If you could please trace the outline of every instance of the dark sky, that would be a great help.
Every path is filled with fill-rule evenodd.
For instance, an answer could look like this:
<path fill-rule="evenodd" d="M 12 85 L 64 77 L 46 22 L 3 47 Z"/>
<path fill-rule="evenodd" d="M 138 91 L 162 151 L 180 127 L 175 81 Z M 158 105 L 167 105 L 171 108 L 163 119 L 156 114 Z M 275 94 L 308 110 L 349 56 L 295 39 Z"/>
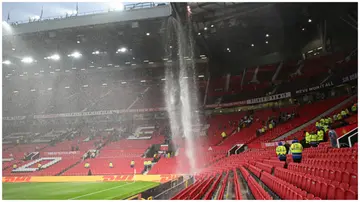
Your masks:
<path fill-rule="evenodd" d="M 2 17 L 3 22 L 7 20 L 8 13 L 10 13 L 10 18 L 9 22 L 20 21 L 28 21 L 29 17 L 40 16 L 41 14 L 42 6 L 44 9 L 43 18 L 50 17 L 65 16 L 66 12 L 75 11 L 76 9 L 76 2 L 38 2 L 34 3 L 26 2 L 27 3 L 19 2 L 3 2 L 2 5 L 2 10 L 3 14 Z M 106 11 L 109 9 L 109 5 L 113 5 L 113 2 L 122 2 L 120 1 L 114 1 L 110 2 L 78 2 L 78 10 L 79 14 L 84 13 L 95 11 Z M 135 4 L 138 2 L 123 2 L 124 5 L 131 4 Z"/>

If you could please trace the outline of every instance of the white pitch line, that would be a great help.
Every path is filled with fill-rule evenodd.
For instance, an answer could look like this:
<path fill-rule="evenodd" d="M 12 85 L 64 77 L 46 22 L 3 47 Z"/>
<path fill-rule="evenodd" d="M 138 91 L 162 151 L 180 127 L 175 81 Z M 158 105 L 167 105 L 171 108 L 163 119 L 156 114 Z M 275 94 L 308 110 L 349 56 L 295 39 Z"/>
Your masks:
<path fill-rule="evenodd" d="M 110 190 L 118 188 L 129 185 L 130 184 L 136 183 L 134 182 L 130 182 L 132 183 L 128 183 L 114 187 L 113 187 L 106 189 L 105 189 L 95 192 L 83 195 L 68 199 L 66 200 L 72 200 L 80 198 L 87 196 L 93 195 L 99 193 Z"/>

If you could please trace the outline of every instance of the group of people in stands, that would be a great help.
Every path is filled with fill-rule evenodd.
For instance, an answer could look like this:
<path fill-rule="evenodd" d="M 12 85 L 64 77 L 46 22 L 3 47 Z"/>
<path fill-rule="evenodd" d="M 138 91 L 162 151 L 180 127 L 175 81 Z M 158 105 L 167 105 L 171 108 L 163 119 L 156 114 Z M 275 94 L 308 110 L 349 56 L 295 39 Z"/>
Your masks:
<path fill-rule="evenodd" d="M 294 118 L 299 116 L 298 112 L 294 110 L 293 112 L 289 113 L 285 112 L 281 112 L 278 117 L 269 117 L 267 121 L 263 121 L 263 126 L 256 131 L 257 136 L 258 136 L 265 133 L 267 131 L 272 129 L 278 125 L 279 124 L 284 123 L 290 120 L 294 119 Z"/>
<path fill-rule="evenodd" d="M 351 114 L 347 108 L 342 110 L 340 113 L 334 115 L 333 118 L 329 117 L 325 117 L 315 124 L 317 129 L 316 133 L 310 133 L 304 130 L 305 139 L 305 143 L 313 147 L 317 147 L 319 143 L 324 141 L 325 134 L 328 133 L 328 134 L 332 148 L 337 148 L 337 139 L 338 137 L 336 133 L 332 128 L 333 122 L 342 120 L 357 112 L 357 103 L 354 103 L 350 108 Z M 292 154 L 293 162 L 300 163 L 302 158 L 303 145 L 296 139 L 292 141 L 290 148 L 286 142 L 284 146 L 282 142 L 279 142 L 276 148 L 276 153 L 280 161 L 286 161 L 286 154 L 290 153 Z"/>
<path fill-rule="evenodd" d="M 291 145 L 289 146 L 288 142 L 287 144 L 286 142 L 284 146 L 282 142 L 279 142 L 277 147 L 276 148 L 276 153 L 280 161 L 285 161 L 286 163 L 286 154 L 288 154 L 290 150 L 291 155 L 292 153 L 293 162 L 300 163 L 302 158 L 302 154 L 303 148 L 302 144 L 296 139 L 294 140 L 293 140 Z"/>

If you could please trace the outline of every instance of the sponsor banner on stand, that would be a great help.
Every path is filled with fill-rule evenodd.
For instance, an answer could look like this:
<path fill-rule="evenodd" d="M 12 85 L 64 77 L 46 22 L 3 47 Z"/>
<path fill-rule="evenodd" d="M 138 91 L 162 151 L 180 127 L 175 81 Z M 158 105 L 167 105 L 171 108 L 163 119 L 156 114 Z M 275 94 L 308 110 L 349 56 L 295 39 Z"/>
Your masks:
<path fill-rule="evenodd" d="M 292 97 L 291 96 L 291 92 L 285 92 L 287 93 L 283 93 L 269 96 L 257 98 L 247 100 L 246 103 L 247 104 L 259 104 L 261 103 L 273 101 L 283 99 Z"/>
<path fill-rule="evenodd" d="M 122 175 L 90 176 L 25 176 L 27 177 L 19 176 L 14 176 L 2 177 L 2 182 L 105 182 L 128 181 L 147 181 L 164 183 L 169 181 L 174 180 L 181 176 L 178 175 L 166 174 L 164 175 Z"/>
<path fill-rule="evenodd" d="M 271 147 L 278 146 L 278 143 L 281 142 L 283 143 L 281 144 L 289 143 L 287 144 L 292 144 L 292 141 L 294 140 L 288 140 L 286 141 L 282 141 L 274 142 L 262 143 L 263 145 L 263 147 Z"/>
<path fill-rule="evenodd" d="M 296 90 L 296 94 L 308 93 L 309 92 L 315 91 L 329 87 L 334 86 L 334 83 L 331 81 L 327 82 L 326 83 L 315 86 L 314 86 L 307 88 Z"/>
<path fill-rule="evenodd" d="M 62 151 L 60 152 L 44 152 L 44 155 L 49 156 L 55 156 L 70 155 L 75 155 L 80 154 L 80 151 Z"/>

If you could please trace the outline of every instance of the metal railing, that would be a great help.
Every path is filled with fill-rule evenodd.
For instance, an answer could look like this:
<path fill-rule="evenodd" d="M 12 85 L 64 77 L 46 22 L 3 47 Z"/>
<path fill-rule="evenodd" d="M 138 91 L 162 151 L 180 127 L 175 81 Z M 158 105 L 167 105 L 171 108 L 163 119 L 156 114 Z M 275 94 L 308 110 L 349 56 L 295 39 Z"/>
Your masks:
<path fill-rule="evenodd" d="M 59 16 L 52 16 L 34 20 L 28 19 L 30 20 L 26 20 L 9 22 L 9 24 L 13 25 L 17 26 L 16 25 L 28 23 L 38 22 L 52 20 L 59 20 L 81 16 L 91 15 L 104 13 L 115 12 L 121 12 L 134 10 L 139 9 L 151 8 L 160 6 L 164 6 L 168 4 L 169 3 L 159 3 L 155 4 L 154 2 L 139 2 L 141 3 L 128 4 L 124 5 L 124 9 L 120 11 L 121 10 L 113 10 L 109 9 L 105 10 L 99 10 L 95 11 L 85 12 L 74 14 L 69 15 L 67 14 Z"/>

